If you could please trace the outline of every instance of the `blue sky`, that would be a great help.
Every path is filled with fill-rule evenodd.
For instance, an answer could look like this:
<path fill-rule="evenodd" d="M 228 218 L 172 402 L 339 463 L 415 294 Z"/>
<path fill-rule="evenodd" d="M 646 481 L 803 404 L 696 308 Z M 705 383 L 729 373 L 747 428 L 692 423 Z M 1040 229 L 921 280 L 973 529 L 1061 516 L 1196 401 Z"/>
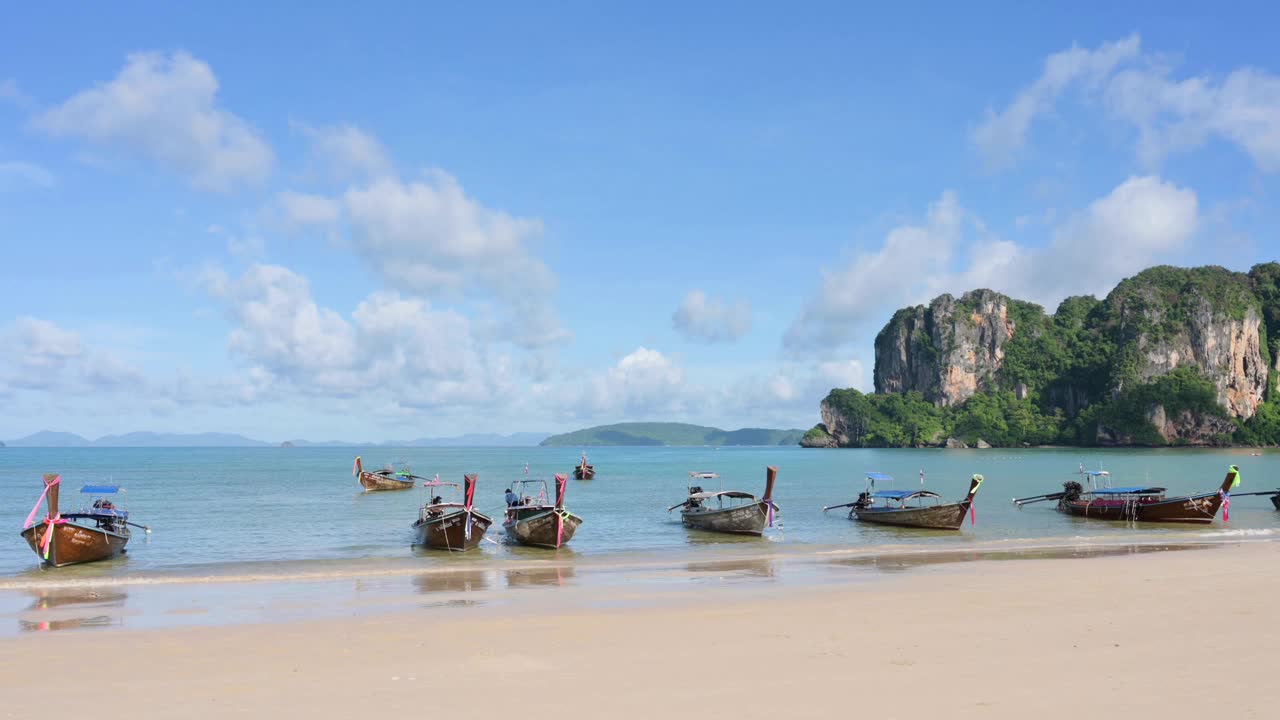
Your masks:
<path fill-rule="evenodd" d="M 486 4 L 449 9 L 402 2 L 364 9 L 328 4 L 188 8 L 122 2 L 104 10 L 10 6 L 0 27 L 0 383 L 0 438 L 52 427 L 94 436 L 137 429 L 240 432 L 263 438 L 401 439 L 479 431 L 557 430 L 604 422 L 657 419 L 739 426 L 810 426 L 831 386 L 871 387 L 873 336 L 896 307 L 985 286 L 1054 307 L 1066 294 L 1104 294 L 1120 279 L 1150 264 L 1220 264 L 1239 269 L 1277 257 L 1275 194 L 1280 163 L 1280 53 L 1272 39 L 1277 13 L 1265 4 L 1190 8 L 1155 2 L 1108 9 L 905 5 L 870 10 L 827 4 Z"/>

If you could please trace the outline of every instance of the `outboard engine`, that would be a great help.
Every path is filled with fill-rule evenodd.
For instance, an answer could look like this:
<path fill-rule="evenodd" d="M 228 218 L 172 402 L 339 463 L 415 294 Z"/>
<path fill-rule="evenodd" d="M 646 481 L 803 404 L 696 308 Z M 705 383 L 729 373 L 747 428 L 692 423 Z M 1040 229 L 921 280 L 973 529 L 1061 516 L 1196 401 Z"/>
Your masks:
<path fill-rule="evenodd" d="M 1083 487 L 1078 481 L 1068 481 L 1063 484 L 1064 492 L 1065 493 L 1062 499 L 1065 501 L 1074 501 L 1078 499 L 1083 492 Z"/>

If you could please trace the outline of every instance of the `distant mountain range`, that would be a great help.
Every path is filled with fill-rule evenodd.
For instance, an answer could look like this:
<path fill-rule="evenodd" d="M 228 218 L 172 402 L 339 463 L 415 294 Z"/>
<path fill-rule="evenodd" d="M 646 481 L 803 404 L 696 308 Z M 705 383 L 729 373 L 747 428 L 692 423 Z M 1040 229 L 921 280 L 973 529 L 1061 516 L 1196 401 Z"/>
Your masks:
<path fill-rule="evenodd" d="M 0 447 L 249 447 L 270 447 L 284 444 L 295 447 L 369 447 L 373 446 L 394 447 L 511 447 L 534 446 L 547 437 L 547 433 L 516 433 L 508 435 L 490 434 L 468 434 L 444 438 L 422 438 L 410 441 L 364 442 L 337 441 L 315 442 L 297 439 L 278 444 L 252 439 L 238 434 L 220 433 L 179 434 L 173 433 L 135 432 L 119 435 L 109 435 L 94 440 L 72 433 L 45 430 L 24 437 L 0 443 Z"/>
<path fill-rule="evenodd" d="M 751 428 L 728 431 L 712 427 L 680 423 L 624 423 L 599 426 L 548 437 L 540 443 L 544 446 L 761 446 L 798 445 L 805 431 L 796 429 L 786 430 Z"/>

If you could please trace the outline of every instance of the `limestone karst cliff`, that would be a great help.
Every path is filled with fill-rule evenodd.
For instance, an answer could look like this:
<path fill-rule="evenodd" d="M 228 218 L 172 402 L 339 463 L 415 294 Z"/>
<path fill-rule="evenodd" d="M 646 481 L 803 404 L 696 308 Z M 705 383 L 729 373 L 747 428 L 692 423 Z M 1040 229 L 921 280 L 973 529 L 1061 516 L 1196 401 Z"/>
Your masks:
<path fill-rule="evenodd" d="M 988 290 L 974 290 L 957 298 L 943 294 L 928 304 L 898 310 L 875 338 L 874 395 L 835 390 L 821 405 L 822 422 L 805 440 L 809 446 L 941 445 L 952 437 L 972 445 L 981 439 L 999 445 L 1053 442 L 1079 444 L 1206 444 L 1280 442 L 1280 415 L 1268 401 L 1280 363 L 1280 264 L 1268 262 L 1245 274 L 1218 267 L 1184 268 L 1157 266 L 1123 281 L 1102 301 L 1089 297 L 1067 298 L 1051 316 L 1038 306 Z"/>

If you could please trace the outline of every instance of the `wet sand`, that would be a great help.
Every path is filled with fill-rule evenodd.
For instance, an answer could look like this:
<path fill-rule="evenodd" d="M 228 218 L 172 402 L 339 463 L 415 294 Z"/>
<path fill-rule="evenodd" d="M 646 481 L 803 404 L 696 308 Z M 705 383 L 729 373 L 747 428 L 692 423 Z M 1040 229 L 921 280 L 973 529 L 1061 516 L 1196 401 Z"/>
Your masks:
<path fill-rule="evenodd" d="M 916 553 L 886 557 L 815 556 L 707 558 L 674 568 L 657 566 L 608 572 L 550 563 L 420 574 L 341 602 L 321 618 L 292 610 L 313 601 L 314 583 L 291 595 L 276 584 L 259 582 L 246 602 L 244 586 L 206 587 L 205 608 L 237 597 L 260 610 L 241 622 L 150 628 L 122 609 L 146 592 L 193 593 L 192 588 L 61 589 L 27 593 L 13 618 L 36 626 L 0 643 L 0 717 L 26 717 L 47 710 L 50 698 L 70 700 L 98 688 L 126 703 L 93 705 L 95 717 L 252 717 L 274 715 L 346 718 L 373 712 L 448 713 L 461 717 L 508 713 L 524 718 L 584 716 L 703 718 L 821 717 L 870 713 L 883 718 L 968 717 L 996 718 L 1271 717 L 1280 697 L 1273 683 L 1280 633 L 1273 632 L 1271 614 L 1280 583 L 1273 569 L 1280 552 L 1276 543 L 1250 543 L 1161 553 L 1156 547 L 1096 549 L 1066 548 L 999 554 Z M 179 602 L 165 612 L 183 618 Z"/>

